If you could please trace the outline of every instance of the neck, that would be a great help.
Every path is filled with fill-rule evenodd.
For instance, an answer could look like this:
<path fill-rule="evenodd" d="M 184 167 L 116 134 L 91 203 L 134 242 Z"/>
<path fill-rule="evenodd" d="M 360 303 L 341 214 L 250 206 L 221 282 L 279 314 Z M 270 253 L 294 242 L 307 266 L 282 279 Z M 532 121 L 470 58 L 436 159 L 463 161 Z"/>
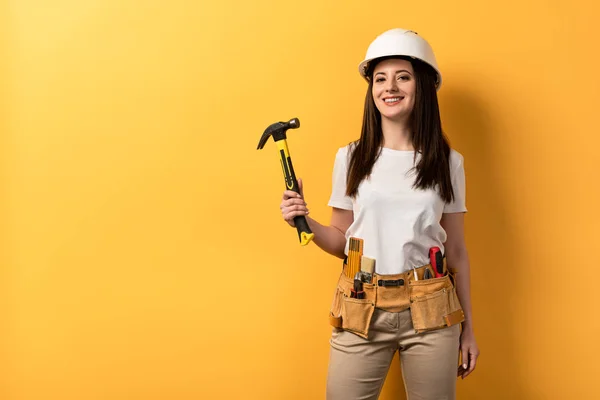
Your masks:
<path fill-rule="evenodd" d="M 397 121 L 384 118 L 381 121 L 383 137 L 383 147 L 389 148 L 395 150 L 414 150 L 411 139 L 411 131 L 408 122 L 404 120 Z"/>

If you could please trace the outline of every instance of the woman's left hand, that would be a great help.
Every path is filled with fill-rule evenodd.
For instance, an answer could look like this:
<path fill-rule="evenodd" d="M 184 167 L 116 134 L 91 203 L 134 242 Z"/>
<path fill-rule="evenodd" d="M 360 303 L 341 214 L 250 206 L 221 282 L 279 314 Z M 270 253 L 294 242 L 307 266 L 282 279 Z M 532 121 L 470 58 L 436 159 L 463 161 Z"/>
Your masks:
<path fill-rule="evenodd" d="M 467 377 L 475 368 L 478 356 L 479 356 L 479 349 L 475 340 L 474 334 L 472 329 L 467 328 L 463 328 L 460 339 L 460 348 L 462 359 L 462 365 L 458 369 L 458 375 L 463 379 Z"/>

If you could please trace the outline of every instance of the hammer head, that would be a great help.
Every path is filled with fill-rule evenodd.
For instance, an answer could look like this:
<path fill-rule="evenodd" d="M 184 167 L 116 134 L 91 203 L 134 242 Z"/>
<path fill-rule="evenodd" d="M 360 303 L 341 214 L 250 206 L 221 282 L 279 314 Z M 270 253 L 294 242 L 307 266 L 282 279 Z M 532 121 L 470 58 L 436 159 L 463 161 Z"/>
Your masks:
<path fill-rule="evenodd" d="M 277 122 L 272 124 L 265 130 L 260 139 L 257 149 L 262 149 L 268 140 L 268 139 L 272 135 L 275 141 L 286 139 L 286 133 L 287 129 L 297 129 L 300 125 L 298 118 L 294 118 L 286 122 Z"/>

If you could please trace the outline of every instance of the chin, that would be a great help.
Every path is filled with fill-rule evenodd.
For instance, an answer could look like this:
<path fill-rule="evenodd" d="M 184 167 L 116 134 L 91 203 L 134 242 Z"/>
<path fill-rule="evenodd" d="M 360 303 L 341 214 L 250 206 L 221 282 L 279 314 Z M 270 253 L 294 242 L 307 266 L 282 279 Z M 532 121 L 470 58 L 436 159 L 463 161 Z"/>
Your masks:
<path fill-rule="evenodd" d="M 391 113 L 387 112 L 389 113 L 381 113 L 382 118 L 395 121 L 402 121 L 406 119 L 408 115 L 408 114 L 404 112 L 399 112 Z"/>

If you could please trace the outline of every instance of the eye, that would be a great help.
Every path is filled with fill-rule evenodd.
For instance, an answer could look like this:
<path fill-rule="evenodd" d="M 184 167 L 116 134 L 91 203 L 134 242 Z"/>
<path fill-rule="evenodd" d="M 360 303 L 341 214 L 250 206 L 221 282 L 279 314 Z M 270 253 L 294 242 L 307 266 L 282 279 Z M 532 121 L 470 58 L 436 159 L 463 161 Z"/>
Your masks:
<path fill-rule="evenodd" d="M 377 77 L 379 78 L 376 78 L 375 82 L 381 82 L 385 80 L 385 78 L 381 77 Z"/>
<path fill-rule="evenodd" d="M 403 75 L 398 78 L 400 80 L 406 81 L 410 80 L 410 76 L 408 75 Z"/>

